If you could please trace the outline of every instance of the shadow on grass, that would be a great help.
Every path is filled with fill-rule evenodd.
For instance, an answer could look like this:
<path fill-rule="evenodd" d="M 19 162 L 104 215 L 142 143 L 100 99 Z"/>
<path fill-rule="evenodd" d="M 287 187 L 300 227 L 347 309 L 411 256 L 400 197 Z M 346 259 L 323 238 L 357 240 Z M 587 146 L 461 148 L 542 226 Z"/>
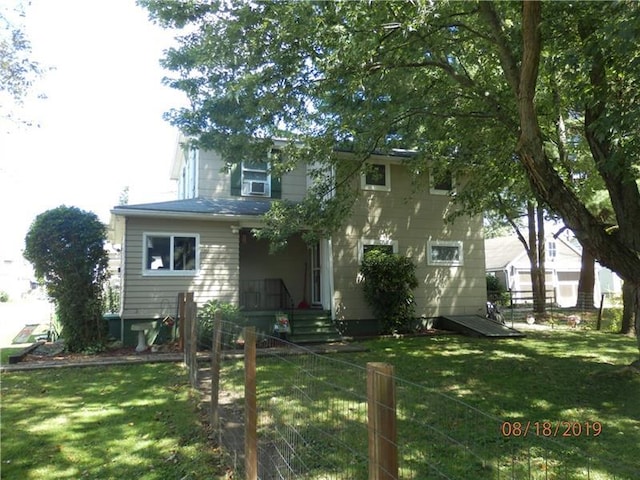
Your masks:
<path fill-rule="evenodd" d="M 640 396 L 640 377 L 624 369 L 637 355 L 634 339 L 594 332 L 566 332 L 532 333 L 525 339 L 496 341 L 458 336 L 389 339 L 366 342 L 369 352 L 329 356 L 268 357 L 258 359 L 258 401 L 262 416 L 262 439 L 270 442 L 286 467 L 297 474 L 296 478 L 365 478 L 362 459 L 366 457 L 366 380 L 364 366 L 371 361 L 392 363 L 395 367 L 398 410 L 398 443 L 400 450 L 401 478 L 429 478 L 440 475 L 456 478 L 552 478 L 579 479 L 640 478 L 636 451 L 640 441 L 640 421 L 637 400 Z M 239 363 L 227 363 L 222 376 L 228 388 L 241 388 L 242 369 Z M 502 420 L 530 425 L 527 435 L 504 435 Z M 568 437 L 562 422 L 580 426 L 569 431 Z M 544 422 L 550 422 L 553 430 L 543 429 Z M 598 421 L 598 435 L 592 426 Z"/>
<path fill-rule="evenodd" d="M 87 478 L 118 479 L 127 478 L 152 479 L 180 478 L 191 472 L 212 476 L 220 474 L 219 454 L 207 444 L 185 377 L 179 366 L 171 364 L 109 367 L 90 367 L 79 369 L 5 373 L 2 380 L 2 478 L 45 479 Z"/>

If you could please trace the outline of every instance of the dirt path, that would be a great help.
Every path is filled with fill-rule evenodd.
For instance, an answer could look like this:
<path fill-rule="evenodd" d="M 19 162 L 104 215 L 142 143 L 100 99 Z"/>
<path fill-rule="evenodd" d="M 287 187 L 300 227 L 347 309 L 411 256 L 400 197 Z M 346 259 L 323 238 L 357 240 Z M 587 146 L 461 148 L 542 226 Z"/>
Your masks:
<path fill-rule="evenodd" d="M 211 424 L 211 371 L 208 365 L 205 367 L 201 367 L 198 372 L 198 389 L 201 393 L 200 410 L 203 416 L 203 422 L 209 430 L 211 440 L 223 448 L 227 457 L 227 478 L 243 478 L 235 472 L 242 471 L 244 463 L 244 398 L 239 394 L 221 390 L 219 396 L 219 415 L 220 427 L 217 432 Z"/>

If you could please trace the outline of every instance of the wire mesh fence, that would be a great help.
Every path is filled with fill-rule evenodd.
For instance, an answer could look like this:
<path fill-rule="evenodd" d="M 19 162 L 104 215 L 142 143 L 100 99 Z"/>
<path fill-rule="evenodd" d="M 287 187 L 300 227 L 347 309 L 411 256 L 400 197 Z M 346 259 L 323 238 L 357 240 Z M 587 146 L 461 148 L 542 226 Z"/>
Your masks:
<path fill-rule="evenodd" d="M 325 355 L 263 332 L 254 333 L 217 318 L 219 343 L 214 340 L 211 371 L 220 391 L 212 391 L 211 419 L 222 445 L 230 457 L 233 478 L 262 479 L 529 479 L 637 479 L 640 472 L 632 467 L 609 463 L 584 453 L 576 444 L 562 437 L 598 436 L 603 428 L 596 422 L 535 422 L 524 419 L 505 420 L 488 414 L 457 398 L 439 391 L 428 385 L 397 378 L 391 365 L 359 364 L 346 361 L 344 356 Z"/>

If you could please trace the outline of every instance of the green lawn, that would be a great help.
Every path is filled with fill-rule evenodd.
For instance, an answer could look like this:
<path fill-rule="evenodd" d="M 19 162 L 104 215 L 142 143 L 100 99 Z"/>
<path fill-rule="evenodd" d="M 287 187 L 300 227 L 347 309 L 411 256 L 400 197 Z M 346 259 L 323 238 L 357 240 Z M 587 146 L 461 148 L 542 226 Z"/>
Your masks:
<path fill-rule="evenodd" d="M 24 350 L 24 348 L 14 348 L 10 347 L 8 348 L 1 348 L 0 351 L 0 365 L 8 365 L 9 363 L 9 358 L 10 356 L 19 354 L 20 352 Z"/>
<path fill-rule="evenodd" d="M 443 336 L 376 340 L 363 343 L 370 350 L 365 353 L 294 357 L 276 356 L 258 358 L 258 403 L 262 411 L 260 431 L 264 438 L 289 438 L 288 443 L 296 445 L 297 478 L 366 478 L 366 437 L 365 366 L 367 362 L 386 362 L 395 365 L 398 414 L 398 437 L 402 478 L 438 478 L 436 472 L 455 478 L 640 479 L 638 452 L 640 445 L 640 374 L 624 368 L 638 356 L 635 338 L 593 331 L 558 329 L 553 331 L 529 333 L 525 339 L 503 340 L 478 339 L 461 336 Z M 239 392 L 242 363 L 228 361 L 223 370 L 223 387 Z M 527 437 L 507 438 L 500 432 L 501 423 L 495 418 L 530 426 Z M 567 425 L 573 426 L 569 436 L 563 436 Z"/>
<path fill-rule="evenodd" d="M 222 470 L 220 452 L 212 448 L 207 441 L 205 432 L 199 422 L 195 396 L 189 386 L 183 369 L 175 364 L 149 364 L 144 365 L 74 368 L 6 373 L 2 374 L 1 441 L 1 477 L 8 479 L 115 479 L 159 480 L 187 478 L 191 480 L 219 478 Z"/>

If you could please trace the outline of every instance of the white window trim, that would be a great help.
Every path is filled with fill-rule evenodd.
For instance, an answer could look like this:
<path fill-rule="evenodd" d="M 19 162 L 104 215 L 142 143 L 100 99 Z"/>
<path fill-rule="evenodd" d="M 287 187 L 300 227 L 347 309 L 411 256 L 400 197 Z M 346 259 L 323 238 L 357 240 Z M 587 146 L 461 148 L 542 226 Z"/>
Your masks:
<path fill-rule="evenodd" d="M 245 166 L 244 160 L 240 165 L 241 171 L 241 196 L 249 197 L 270 198 L 271 196 L 271 183 L 270 164 L 265 162 L 265 169 L 253 169 Z M 245 190 L 245 171 L 253 172 L 266 173 L 266 188 L 264 194 L 252 194 L 248 191 Z M 252 180 L 246 180 L 246 182 L 250 182 Z"/>
<path fill-rule="evenodd" d="M 463 241 L 454 241 L 432 240 L 427 241 L 427 259 L 428 265 L 433 266 L 462 266 L 464 263 L 464 256 Z M 457 247 L 459 251 L 459 260 L 455 261 L 441 260 L 434 260 L 432 257 L 432 247 L 439 247 L 437 246 Z"/>
<path fill-rule="evenodd" d="M 142 257 L 142 276 L 197 276 L 200 268 L 200 235 L 196 233 L 174 232 L 143 232 Z M 195 237 L 195 243 L 196 254 L 195 263 L 195 270 L 154 269 L 146 269 L 148 252 L 147 245 L 147 239 L 150 237 L 171 237 L 172 239 L 175 237 Z M 171 248 L 170 265 L 173 265 L 173 250 Z M 173 245 L 173 239 L 171 243 Z"/>
<path fill-rule="evenodd" d="M 430 194 L 435 195 L 453 195 L 456 191 L 456 180 L 455 176 L 451 173 L 451 183 L 452 187 L 451 190 L 446 190 L 438 189 L 434 187 L 434 180 L 433 176 L 431 172 L 429 172 L 429 180 Z"/>
<path fill-rule="evenodd" d="M 382 246 L 386 246 L 391 245 L 394 253 L 398 254 L 398 241 L 385 238 L 379 239 L 373 239 L 361 238 L 358 243 L 358 259 L 359 263 L 362 263 L 364 256 L 364 246 L 375 246 L 379 245 Z"/>
<path fill-rule="evenodd" d="M 361 190 L 378 191 L 384 191 L 388 192 L 391 191 L 391 173 L 390 162 L 386 161 L 371 161 L 370 164 L 375 165 L 383 165 L 385 168 L 385 185 L 371 185 L 366 182 L 366 173 L 363 172 L 361 175 Z"/>

